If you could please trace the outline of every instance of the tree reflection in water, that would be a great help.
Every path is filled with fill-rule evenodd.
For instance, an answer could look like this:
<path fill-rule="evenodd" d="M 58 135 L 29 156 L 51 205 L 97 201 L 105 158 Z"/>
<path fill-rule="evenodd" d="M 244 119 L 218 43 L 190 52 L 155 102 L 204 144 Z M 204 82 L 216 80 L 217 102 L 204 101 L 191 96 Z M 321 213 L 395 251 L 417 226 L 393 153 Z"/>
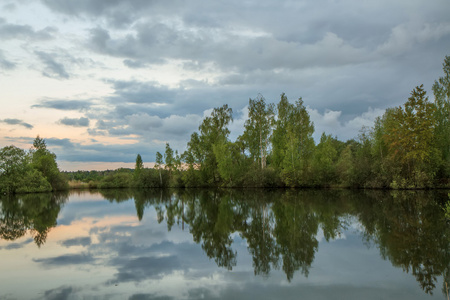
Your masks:
<path fill-rule="evenodd" d="M 38 194 L 25 194 L 0 198 L 0 238 L 12 241 L 24 236 L 29 231 L 30 231 L 37 246 L 39 247 L 45 243 L 47 235 L 51 228 L 57 225 L 56 221 L 62 205 L 67 199 L 68 193 L 42 193 Z"/>
<path fill-rule="evenodd" d="M 449 282 L 450 244 L 450 229 L 444 217 L 439 200 L 447 195 L 443 192 L 419 191 L 411 192 L 359 191 L 335 190 L 331 191 L 315 190 L 296 190 L 282 191 L 253 190 L 209 191 L 185 190 L 163 196 L 153 195 L 135 196 L 136 206 L 139 218 L 143 216 L 145 206 L 154 205 L 160 216 L 160 223 L 165 219 L 169 230 L 176 223 L 188 224 L 194 241 L 201 244 L 207 256 L 216 261 L 217 265 L 231 270 L 236 264 L 236 253 L 233 249 L 232 235 L 237 233 L 247 241 L 248 251 L 252 256 L 255 275 L 267 276 L 273 268 L 277 269 L 281 267 L 290 282 L 298 270 L 307 277 L 319 245 L 317 238 L 320 228 L 326 241 L 337 239 L 348 226 L 351 218 L 360 222 L 362 239 L 369 245 L 373 244 L 379 248 L 382 258 L 391 262 L 393 266 L 401 268 L 414 276 L 426 293 L 432 293 L 436 285 L 438 276 L 444 276 L 444 280 Z"/>
<path fill-rule="evenodd" d="M 280 269 L 285 273 L 287 280 L 291 281 L 297 271 L 307 277 L 318 250 L 320 232 L 326 241 L 337 239 L 351 224 L 356 222 L 361 233 L 361 237 L 368 246 L 376 246 L 380 251 L 381 257 L 414 276 L 426 293 L 433 293 L 440 276 L 450 283 L 450 228 L 443 213 L 442 204 L 447 195 L 445 191 L 409 191 L 399 192 L 332 190 L 221 190 L 153 190 L 104 190 L 100 193 L 111 202 L 120 202 L 134 199 L 138 219 L 143 220 L 147 208 L 155 208 L 159 223 L 165 223 L 169 232 L 175 224 L 189 231 L 194 241 L 200 244 L 206 255 L 219 266 L 231 270 L 237 264 L 237 252 L 234 248 L 234 236 L 238 235 L 246 240 L 248 251 L 251 256 L 255 275 L 268 276 L 272 269 Z M 0 199 L 0 238 L 7 240 L 14 240 L 25 235 L 30 230 L 38 247 L 43 244 L 50 229 L 55 226 L 60 207 L 67 200 L 67 194 L 32 194 Z"/>

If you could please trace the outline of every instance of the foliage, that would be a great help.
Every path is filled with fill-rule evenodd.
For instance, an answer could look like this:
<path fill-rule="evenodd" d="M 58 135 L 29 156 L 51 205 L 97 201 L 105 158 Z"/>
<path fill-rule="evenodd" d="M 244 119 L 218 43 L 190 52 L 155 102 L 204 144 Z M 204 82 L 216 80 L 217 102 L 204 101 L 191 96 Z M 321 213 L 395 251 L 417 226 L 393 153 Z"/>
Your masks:
<path fill-rule="evenodd" d="M 134 173 L 133 175 L 135 180 L 138 180 L 141 174 L 143 167 L 144 169 L 143 162 L 142 158 L 140 154 L 137 154 L 136 160 Z"/>
<path fill-rule="evenodd" d="M 412 186 L 417 187 L 427 186 L 433 178 L 433 170 L 429 168 L 434 153 L 433 144 L 433 132 L 435 125 L 434 116 L 434 106 L 429 102 L 422 85 L 413 90 L 404 107 L 399 107 L 393 110 L 384 138 L 388 148 L 388 154 L 390 162 L 397 162 L 398 171 L 395 175 L 408 181 Z"/>
<path fill-rule="evenodd" d="M 263 169 L 266 167 L 269 144 L 272 130 L 272 125 L 274 121 L 274 104 L 268 104 L 267 106 L 263 96 L 259 95 L 255 100 L 249 99 L 248 112 L 248 118 L 245 123 L 244 127 L 245 127 L 244 133 L 240 139 L 250 154 L 250 158 Z"/>
<path fill-rule="evenodd" d="M 227 106 L 229 105 L 223 105 L 222 107 L 214 108 L 210 116 L 205 118 L 199 128 L 199 133 L 195 132 L 191 135 L 191 139 L 188 143 L 186 152 L 183 155 L 184 158 L 191 158 L 189 162 L 185 161 L 193 167 L 195 165 L 199 167 L 200 175 L 200 180 L 207 185 L 216 185 L 221 181 L 216 154 L 214 152 L 214 146 L 228 141 L 228 136 L 230 132 L 227 125 L 232 121 L 232 109 Z"/>
<path fill-rule="evenodd" d="M 435 81 L 432 88 L 435 99 L 434 103 L 435 107 L 435 116 L 434 116 L 436 123 L 434 134 L 437 147 L 440 149 L 442 162 L 439 170 L 441 178 L 450 176 L 450 56 L 446 56 L 443 65 L 444 76 Z"/>
<path fill-rule="evenodd" d="M 312 135 L 314 132 L 314 127 L 301 97 L 293 104 L 289 103 L 285 94 L 283 93 L 277 106 L 278 114 L 272 140 L 274 167 L 280 171 L 283 182 L 288 186 L 302 186 L 310 184 L 311 166 L 311 162 L 314 150 L 314 142 Z"/>
<path fill-rule="evenodd" d="M 45 179 L 49 182 L 51 186 L 53 191 L 62 190 L 68 189 L 68 185 L 67 180 L 63 174 L 59 171 L 58 166 L 56 160 L 56 155 L 47 149 L 45 140 L 37 136 L 33 143 L 33 147 L 30 152 L 32 157 L 31 160 L 31 164 L 33 168 L 41 172 Z"/>
<path fill-rule="evenodd" d="M 30 162 L 29 155 L 27 155 L 25 151 L 14 146 L 6 146 L 0 150 L 0 192 L 8 194 L 11 193 L 15 193 L 20 186 L 18 180 L 24 176 L 29 166 Z"/>
<path fill-rule="evenodd" d="M 447 219 L 450 219 L 450 200 L 445 204 L 444 212 L 445 210 L 445 215 Z M 450 198 L 450 194 L 448 195 L 449 197 Z"/>
<path fill-rule="evenodd" d="M 17 193 L 33 193 L 48 192 L 52 191 L 52 187 L 50 184 L 42 174 L 42 173 L 35 169 L 29 169 L 20 179 L 18 183 L 18 187 L 16 190 Z"/>
<path fill-rule="evenodd" d="M 7 194 L 21 193 L 44 192 L 60 190 L 64 190 L 68 188 L 67 178 L 59 170 L 56 161 L 56 155 L 48 150 L 47 151 L 45 140 L 37 136 L 33 144 L 33 148 L 28 152 L 13 146 L 6 146 L 0 150 L 0 192 Z"/>
<path fill-rule="evenodd" d="M 175 166 L 175 162 L 174 153 L 169 144 L 170 143 L 166 143 L 165 150 L 164 158 L 165 160 L 165 168 L 171 172 L 174 170 Z"/>
<path fill-rule="evenodd" d="M 102 179 L 99 184 L 98 187 L 103 189 L 108 188 L 123 188 L 130 187 L 132 186 L 133 178 L 131 170 L 127 169 L 118 169 L 117 171 L 107 175 L 103 178 Z"/>
<path fill-rule="evenodd" d="M 323 133 L 314 153 L 312 165 L 314 177 L 314 185 L 324 185 L 328 186 L 336 182 L 336 161 L 338 157 L 338 152 L 333 142 L 334 138 L 330 135 Z"/>
<path fill-rule="evenodd" d="M 56 222 L 61 206 L 67 199 L 67 194 L 61 193 L 41 193 L 39 194 L 28 194 L 14 195 L 6 197 L 0 197 L 0 238 L 7 240 L 14 240 L 23 236 L 27 231 L 31 231 L 34 241 L 38 247 L 45 243 L 48 232 L 52 227 L 56 226 Z"/>

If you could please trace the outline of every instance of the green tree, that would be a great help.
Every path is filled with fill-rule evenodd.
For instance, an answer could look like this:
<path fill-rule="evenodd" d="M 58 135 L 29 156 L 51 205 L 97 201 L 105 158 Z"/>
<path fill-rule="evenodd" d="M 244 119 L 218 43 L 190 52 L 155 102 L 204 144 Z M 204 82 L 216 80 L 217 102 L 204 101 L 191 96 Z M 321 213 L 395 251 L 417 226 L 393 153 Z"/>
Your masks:
<path fill-rule="evenodd" d="M 105 189 L 116 188 L 127 188 L 132 186 L 133 181 L 133 177 L 132 170 L 123 168 L 120 168 L 103 177 L 99 185 L 99 188 Z"/>
<path fill-rule="evenodd" d="M 224 105 L 219 108 L 214 108 L 210 116 L 205 118 L 199 128 L 199 133 L 193 133 L 187 146 L 187 150 L 185 150 L 191 154 L 185 154 L 182 156 L 187 157 L 194 158 L 193 164 L 196 164 L 199 168 L 202 182 L 203 182 L 209 185 L 215 185 L 220 182 L 220 175 L 216 156 L 214 152 L 214 145 L 224 143 L 228 140 L 229 132 L 228 125 L 232 120 L 232 109 L 227 106 L 229 105 Z"/>
<path fill-rule="evenodd" d="M 313 167 L 315 180 L 315 184 L 320 185 L 329 185 L 337 181 L 336 174 L 336 161 L 338 157 L 338 152 L 335 146 L 334 139 L 331 135 L 327 135 L 323 132 L 320 141 L 315 150 L 313 162 Z"/>
<path fill-rule="evenodd" d="M 56 160 L 56 155 L 47 149 L 45 140 L 37 136 L 33 143 L 33 148 L 31 149 L 32 161 L 32 167 L 42 173 L 42 174 L 50 184 L 53 191 L 59 190 L 63 190 L 68 188 L 68 184 L 66 179 L 62 173 L 60 173 Z"/>
<path fill-rule="evenodd" d="M 175 166 L 175 160 L 174 153 L 169 144 L 170 143 L 166 143 L 165 150 L 164 159 L 165 157 L 165 167 L 170 173 L 174 170 Z"/>
<path fill-rule="evenodd" d="M 158 169 L 159 173 L 160 183 L 160 187 L 164 186 L 163 185 L 161 169 L 163 164 L 164 164 L 163 157 L 161 153 L 160 152 L 156 152 L 155 168 Z"/>
<path fill-rule="evenodd" d="M 21 182 L 21 178 L 24 176 L 27 171 L 30 160 L 28 156 L 25 151 L 12 145 L 4 147 L 0 151 L 0 192 L 9 194 L 15 193 L 20 186 Z"/>
<path fill-rule="evenodd" d="M 304 105 L 302 98 L 300 98 L 293 104 L 289 103 L 284 93 L 283 93 L 277 106 L 278 112 L 276 127 L 273 133 L 272 143 L 273 151 L 273 159 L 275 167 L 281 170 L 283 181 L 290 186 L 307 185 L 309 182 L 311 168 L 311 164 L 314 148 L 314 142 L 312 135 L 314 132 L 314 126 Z"/>
<path fill-rule="evenodd" d="M 186 151 L 182 154 L 181 158 L 186 164 L 188 169 L 183 172 L 182 177 L 183 182 L 186 187 L 199 187 L 201 184 L 199 178 L 199 171 L 197 170 L 197 166 L 195 162 L 196 161 L 192 152 Z"/>
<path fill-rule="evenodd" d="M 392 111 L 392 118 L 388 119 L 387 131 L 384 137 L 388 146 L 391 161 L 397 161 L 401 164 L 399 172 L 399 179 L 405 179 L 408 186 L 421 187 L 430 185 L 436 170 L 437 160 L 439 160 L 438 153 L 434 145 L 433 136 L 435 125 L 435 117 L 434 119 L 435 106 L 429 102 L 422 85 L 413 90 L 404 107 L 398 107 Z"/>
<path fill-rule="evenodd" d="M 434 104 L 436 108 L 435 115 L 436 124 L 434 133 L 436 141 L 436 147 L 441 151 L 442 163 L 440 169 L 441 177 L 450 177 L 450 56 L 446 56 L 443 65 L 444 76 L 435 81 L 432 88 L 435 99 Z"/>
<path fill-rule="evenodd" d="M 137 154 L 135 166 L 134 175 L 134 180 L 137 182 L 139 179 L 142 172 L 142 170 L 144 167 L 142 158 L 140 154 Z"/>
<path fill-rule="evenodd" d="M 372 176 L 367 180 L 366 185 L 367 187 L 388 188 L 392 181 L 393 174 L 398 172 L 396 171 L 398 162 L 389 160 L 389 147 L 387 141 L 386 136 L 390 130 L 389 129 L 394 123 L 394 116 L 395 108 L 388 108 L 382 116 L 375 119 L 374 125 L 371 130 L 369 138 L 371 146 L 371 157 L 373 158 L 373 162 L 371 166 Z"/>
<path fill-rule="evenodd" d="M 450 199 L 445 205 L 444 212 L 445 210 L 445 215 L 447 219 L 450 219 Z M 449 196 L 450 198 L 450 193 Z"/>
<path fill-rule="evenodd" d="M 255 100 L 249 99 L 248 114 L 248 118 L 245 123 L 245 129 L 241 140 L 243 141 L 250 154 L 251 159 L 258 163 L 262 169 L 266 168 L 268 151 L 274 119 L 274 105 L 270 104 L 266 105 L 265 99 L 261 94 Z"/>
<path fill-rule="evenodd" d="M 31 166 L 28 166 L 26 173 L 18 179 L 18 186 L 16 190 L 17 193 L 33 193 L 48 192 L 52 191 L 52 187 L 48 181 L 43 177 L 42 173 L 35 169 L 31 168 Z"/>
<path fill-rule="evenodd" d="M 227 141 L 223 143 L 217 143 L 213 146 L 213 150 L 216 157 L 218 171 L 223 181 L 223 186 L 235 186 L 239 185 L 240 178 L 240 174 L 245 170 L 242 170 L 243 166 L 243 158 L 240 151 L 239 144 Z"/>
<path fill-rule="evenodd" d="M 355 183 L 353 182 L 354 164 L 355 159 L 354 156 L 353 149 L 352 145 L 347 145 L 345 149 L 342 151 L 337 163 L 337 170 L 339 177 L 341 183 L 345 186 L 351 186 Z"/>

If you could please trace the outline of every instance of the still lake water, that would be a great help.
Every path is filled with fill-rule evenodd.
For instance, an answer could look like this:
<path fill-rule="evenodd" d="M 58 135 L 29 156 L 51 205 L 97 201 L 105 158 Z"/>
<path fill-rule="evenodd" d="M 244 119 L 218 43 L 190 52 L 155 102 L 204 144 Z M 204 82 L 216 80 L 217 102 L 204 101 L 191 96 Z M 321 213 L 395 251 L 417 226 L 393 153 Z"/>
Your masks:
<path fill-rule="evenodd" d="M 447 299 L 444 281 L 450 282 L 450 224 L 444 220 L 442 206 L 448 191 L 411 191 L 397 192 L 330 190 L 254 190 L 216 191 L 199 190 L 120 190 L 72 192 L 68 194 L 33 194 L 0 199 L 0 299 L 280 299 Z"/>

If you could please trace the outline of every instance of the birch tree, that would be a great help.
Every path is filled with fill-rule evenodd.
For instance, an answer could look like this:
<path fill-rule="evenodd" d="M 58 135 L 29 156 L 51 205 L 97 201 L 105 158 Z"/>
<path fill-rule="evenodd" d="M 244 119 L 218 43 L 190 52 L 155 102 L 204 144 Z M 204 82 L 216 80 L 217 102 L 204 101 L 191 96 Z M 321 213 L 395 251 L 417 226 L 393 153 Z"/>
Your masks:
<path fill-rule="evenodd" d="M 262 169 L 266 168 L 268 151 L 272 132 L 272 128 L 274 121 L 274 104 L 266 104 L 265 99 L 261 94 L 255 99 L 249 99 L 248 114 L 248 118 L 245 123 L 245 129 L 242 138 L 250 154 L 250 156 Z"/>

